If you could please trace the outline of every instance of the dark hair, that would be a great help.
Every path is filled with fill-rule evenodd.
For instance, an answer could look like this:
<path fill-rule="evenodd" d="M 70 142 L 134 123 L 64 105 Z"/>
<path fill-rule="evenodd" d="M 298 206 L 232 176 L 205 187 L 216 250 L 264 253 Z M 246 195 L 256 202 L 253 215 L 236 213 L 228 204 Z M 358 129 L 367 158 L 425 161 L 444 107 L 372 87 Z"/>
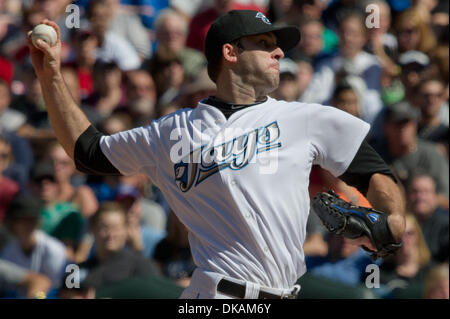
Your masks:
<path fill-rule="evenodd" d="M 116 70 L 121 70 L 115 62 L 107 62 L 99 60 L 97 60 L 94 65 L 93 68 L 93 74 L 94 72 L 105 73 L 110 72 Z"/>
<path fill-rule="evenodd" d="M 350 90 L 354 92 L 356 92 L 354 88 L 355 87 L 352 87 L 348 81 L 344 80 L 341 80 L 336 86 L 336 87 L 333 92 L 333 98 L 335 98 L 344 91 Z"/>
<path fill-rule="evenodd" d="M 157 91 L 158 97 L 162 95 L 167 89 L 168 84 L 166 79 L 162 71 L 167 67 L 174 63 L 180 64 L 182 67 L 182 62 L 180 58 L 177 53 L 170 49 L 165 47 L 159 47 L 157 51 L 149 61 L 148 66 L 151 75 L 155 83 Z"/>

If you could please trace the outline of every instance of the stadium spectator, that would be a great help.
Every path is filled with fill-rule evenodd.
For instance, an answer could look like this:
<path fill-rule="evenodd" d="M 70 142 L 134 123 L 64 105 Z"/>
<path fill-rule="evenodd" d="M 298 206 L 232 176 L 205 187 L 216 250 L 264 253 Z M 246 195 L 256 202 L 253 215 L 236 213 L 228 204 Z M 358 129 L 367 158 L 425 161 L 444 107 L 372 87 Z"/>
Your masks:
<path fill-rule="evenodd" d="M 293 3 L 294 8 L 299 11 L 301 15 L 315 19 L 319 19 L 323 16 L 325 9 L 326 11 L 329 7 L 327 6 L 331 3 L 325 1 L 317 0 L 298 0 Z"/>
<path fill-rule="evenodd" d="M 177 99 L 177 103 L 183 107 L 188 107 L 195 108 L 200 101 L 205 98 L 216 94 L 216 85 L 208 76 L 206 68 L 202 68 L 194 81 L 187 83 L 181 87 L 180 94 Z M 165 112 L 169 112 L 167 108 Z M 160 106 L 160 111 L 162 111 Z M 175 111 L 176 109 L 171 110 Z"/>
<path fill-rule="evenodd" d="M 307 56 L 302 54 L 297 51 L 288 56 L 297 64 L 298 71 L 297 76 L 297 84 L 299 91 L 299 96 L 298 101 L 303 101 L 303 95 L 311 81 L 313 77 L 314 73 L 314 69 L 312 64 L 312 60 Z"/>
<path fill-rule="evenodd" d="M 107 63 L 114 63 L 123 71 L 127 71 L 139 68 L 141 65 L 141 61 L 136 51 L 128 40 L 110 31 L 110 29 L 113 17 L 113 11 L 107 0 L 97 0 L 91 2 L 87 10 L 87 17 L 91 25 L 91 29 L 98 40 L 96 54 L 97 59 Z"/>
<path fill-rule="evenodd" d="M 449 32 L 448 28 L 449 24 L 449 2 L 444 0 L 440 0 L 438 4 L 432 12 L 430 24 L 439 44 L 448 46 L 449 40 Z"/>
<path fill-rule="evenodd" d="M 300 14 L 299 9 L 295 1 L 291 0 L 284 0 L 282 1 L 269 1 L 268 9 L 267 14 L 267 18 L 274 23 L 281 23 L 290 24 L 295 23 Z"/>
<path fill-rule="evenodd" d="M 3 175 L 3 171 L 7 168 L 12 160 L 12 151 L 11 146 L 7 138 L 0 134 L 0 224 L 4 218 L 5 214 L 10 202 L 15 195 L 19 192 L 19 184 L 7 177 Z"/>
<path fill-rule="evenodd" d="M 437 151 L 434 144 L 417 138 L 417 128 L 419 117 L 419 111 L 408 103 L 404 101 L 387 107 L 384 116 L 383 132 L 384 132 L 386 144 L 380 148 L 380 145 L 374 147 L 379 149 L 380 154 L 388 164 L 390 164 L 400 180 L 404 183 L 415 172 L 421 171 L 427 173 L 432 176 L 436 183 L 436 189 L 442 200 L 441 203 L 447 202 L 446 206 L 448 206 L 448 193 L 449 189 L 448 172 L 448 162 L 446 158 Z"/>
<path fill-rule="evenodd" d="M 13 79 L 14 73 L 14 66 L 12 62 L 7 59 L 1 56 L 2 52 L 0 50 L 0 81 L 4 81 L 9 85 L 11 85 Z M 0 48 L 2 48 L 2 46 L 0 43 Z"/>
<path fill-rule="evenodd" d="M 137 52 L 142 61 L 143 60 L 151 56 L 152 45 L 150 39 L 150 35 L 148 31 L 144 26 L 138 14 L 131 10 L 127 10 L 120 4 L 121 0 L 106 0 L 107 5 L 110 7 L 112 16 L 110 26 L 108 31 L 118 35 L 129 42 Z M 95 2 L 99 0 L 91 0 Z"/>
<path fill-rule="evenodd" d="M 187 40 L 187 46 L 194 49 L 204 53 L 204 43 L 206 36 L 207 32 L 214 21 L 220 16 L 231 10 L 251 10 L 262 11 L 263 13 L 267 13 L 261 8 L 253 4 L 246 5 L 240 4 L 236 1 L 232 0 L 213 0 L 212 5 L 208 8 L 194 15 L 190 22 L 188 35 Z"/>
<path fill-rule="evenodd" d="M 419 98 L 417 104 L 419 107 L 421 112 L 421 116 L 418 128 L 418 134 L 420 138 L 433 142 L 439 143 L 441 153 L 448 157 L 449 131 L 449 127 L 442 122 L 440 116 L 440 109 L 445 105 L 445 88 L 443 83 L 438 79 L 430 79 L 423 80 L 418 86 L 418 92 Z"/>
<path fill-rule="evenodd" d="M 406 225 L 405 232 L 402 239 L 402 246 L 395 256 L 385 259 L 383 263 L 380 267 L 380 283 L 385 286 L 386 291 L 384 293 L 388 295 L 395 295 L 397 289 L 402 289 L 417 290 L 421 291 L 427 274 L 431 267 L 430 260 L 431 255 L 423 236 L 421 229 L 416 218 L 409 213 L 406 217 Z M 420 297 L 420 292 L 417 296 Z"/>
<path fill-rule="evenodd" d="M 447 125 L 449 124 L 449 111 L 448 107 L 449 85 L 449 48 L 448 44 L 446 45 L 439 46 L 433 50 L 430 54 L 431 63 L 430 65 L 430 69 L 428 73 L 430 77 L 438 78 L 445 84 L 444 99 L 444 106 L 441 110 L 440 116 L 443 123 Z"/>
<path fill-rule="evenodd" d="M 72 33 L 71 43 L 73 51 L 71 64 L 76 70 L 79 81 L 80 96 L 83 99 L 92 94 L 93 88 L 93 82 L 92 75 L 93 69 L 96 59 L 96 48 L 98 44 L 98 40 L 94 34 L 90 30 L 78 31 Z"/>
<path fill-rule="evenodd" d="M 111 115 L 113 111 L 119 107 L 123 100 L 122 87 L 121 89 L 122 73 L 119 67 L 114 63 L 108 63 L 100 61 L 97 61 L 94 66 L 93 73 L 93 91 L 91 95 L 82 102 L 86 105 L 85 109 L 90 109 L 91 112 L 95 112 L 100 119 L 103 119 Z"/>
<path fill-rule="evenodd" d="M 419 11 L 412 9 L 408 9 L 396 16 L 394 26 L 398 42 L 398 49 L 400 54 L 408 51 L 415 50 L 428 54 L 436 45 L 436 39 L 430 27 L 420 15 Z"/>
<path fill-rule="evenodd" d="M 33 197 L 23 195 L 19 195 L 13 199 L 6 213 L 6 224 L 15 237 L 14 239 L 7 243 L 0 253 L 0 258 L 13 263 L 28 270 L 47 276 L 51 281 L 52 288 L 58 288 L 61 282 L 66 262 L 66 254 L 64 246 L 61 242 L 39 230 L 40 204 L 39 200 Z M 9 297 L 13 297 L 22 298 L 26 297 L 26 291 L 23 287 L 9 292 Z"/>
<path fill-rule="evenodd" d="M 188 236 L 188 232 L 184 225 L 179 221 L 175 214 L 171 212 L 169 215 L 167 227 L 167 236 L 160 241 L 156 247 L 154 255 L 154 259 L 158 262 L 162 270 L 162 273 L 170 278 L 175 279 L 179 285 L 186 288 L 189 284 L 190 280 L 189 280 L 195 268 L 189 246 Z"/>
<path fill-rule="evenodd" d="M 325 8 L 323 12 L 316 10 L 312 12 L 315 12 L 316 18 L 321 18 L 325 25 L 325 26 L 333 31 L 338 31 L 341 19 L 347 15 L 352 14 L 364 14 L 365 12 L 363 6 L 366 2 L 355 0 L 346 0 L 344 1 L 335 1 Z M 300 1 L 302 2 L 311 3 L 319 3 L 323 1 L 311 0 Z"/>
<path fill-rule="evenodd" d="M 44 202 L 44 205 L 41 210 L 41 215 L 40 226 L 43 231 L 49 235 L 58 239 L 66 245 L 67 254 L 68 258 L 73 260 L 77 250 L 82 234 L 84 227 L 84 220 L 78 208 L 68 201 L 60 201 L 59 198 L 61 190 L 56 178 L 53 162 L 45 160 L 36 163 L 31 172 L 31 193 Z"/>
<path fill-rule="evenodd" d="M 202 53 L 194 49 L 186 47 L 186 42 L 188 30 L 188 23 L 179 13 L 172 9 L 165 9 L 160 13 L 155 22 L 155 34 L 158 48 L 162 46 L 176 53 L 180 59 L 187 77 L 192 80 L 195 79 L 201 69 L 206 66 L 206 61 Z"/>
<path fill-rule="evenodd" d="M 167 104 L 173 102 L 179 94 L 181 86 L 185 83 L 185 75 L 181 60 L 175 52 L 164 47 L 160 47 L 150 61 L 148 67 L 155 82 L 158 95 L 158 104 Z"/>
<path fill-rule="evenodd" d="M 32 68 L 31 65 L 24 65 L 20 70 L 18 76 L 18 80 L 23 83 L 24 87 L 24 92 L 14 97 L 11 104 L 12 108 L 26 115 L 26 123 L 34 127 L 38 127 L 43 126 L 41 122 L 42 114 L 41 114 L 45 109 L 42 93 L 40 85 Z"/>
<path fill-rule="evenodd" d="M 0 139 L 11 147 L 11 155 L 9 158 L 7 167 L 3 169 L 2 175 L 12 180 L 19 185 L 20 192 L 28 192 L 28 178 L 29 172 L 31 168 L 34 164 L 34 155 L 31 148 L 27 140 L 13 133 L 5 131 L 0 130 Z"/>
<path fill-rule="evenodd" d="M 310 274 L 330 279 L 351 286 L 356 286 L 362 283 L 363 278 L 365 277 L 366 266 L 373 263 L 368 254 L 362 250 L 359 246 L 355 245 L 347 238 L 335 235 L 330 233 L 331 234 L 327 234 L 328 252 L 327 256 L 323 257 L 319 256 L 310 256 L 305 259 L 308 270 Z"/>
<path fill-rule="evenodd" d="M 0 259 L 0 298 L 6 298 L 8 294 L 8 290 L 16 290 L 21 288 L 25 289 L 27 298 L 33 298 L 40 299 L 44 298 L 51 287 L 51 281 L 47 276 L 31 271 L 8 261 Z"/>
<path fill-rule="evenodd" d="M 298 85 L 298 74 L 299 70 L 298 66 L 295 62 L 288 58 L 282 58 L 279 63 L 279 68 L 280 80 L 278 88 L 273 92 L 271 94 L 272 97 L 279 100 L 292 101 L 297 101 L 299 98 L 301 93 L 300 90 L 301 89 Z"/>
<path fill-rule="evenodd" d="M 367 38 L 365 25 L 362 15 L 352 14 L 344 17 L 340 23 L 339 35 L 340 41 L 339 52 L 337 55 L 324 59 L 318 67 L 310 84 L 302 96 L 302 101 L 325 104 L 329 104 L 336 84 L 341 79 L 348 75 L 357 76 L 363 79 L 367 89 L 366 91 L 371 97 L 371 103 L 362 103 L 363 107 L 373 104 L 374 99 L 376 101 L 374 110 L 366 110 L 370 115 L 365 120 L 371 123 L 375 115 L 380 110 L 381 100 L 378 90 L 380 89 L 380 77 L 382 68 L 377 58 L 373 55 L 363 51 L 362 50 Z"/>
<path fill-rule="evenodd" d="M 59 192 L 57 200 L 61 202 L 71 202 L 77 207 L 78 207 L 83 217 L 87 219 L 93 215 L 98 208 L 98 202 L 92 190 L 87 185 L 73 186 L 73 178 L 76 172 L 75 165 L 59 143 L 55 142 L 49 145 L 48 151 L 49 157 L 53 161 L 55 180 L 58 184 L 59 188 Z"/>
<path fill-rule="evenodd" d="M 379 15 L 379 20 L 370 22 L 379 22 L 376 26 L 369 28 L 368 38 L 368 42 L 365 47 L 367 51 L 376 55 L 380 60 L 385 71 L 395 74 L 399 74 L 399 69 L 395 62 L 397 57 L 398 45 L 396 37 L 389 32 L 391 25 L 391 13 L 389 5 L 383 0 L 376 0 L 369 4 L 377 6 Z"/>
<path fill-rule="evenodd" d="M 348 81 L 341 81 L 337 86 L 334 91 L 331 105 L 344 111 L 351 114 L 356 117 L 361 117 L 361 112 L 360 97 L 358 93 L 351 85 Z"/>
<path fill-rule="evenodd" d="M 438 196 L 436 192 L 435 183 L 431 176 L 424 174 L 418 174 L 410 178 L 407 189 L 407 201 L 409 209 L 419 222 L 426 242 L 430 250 L 433 260 L 439 262 L 448 261 L 449 255 L 449 212 L 440 206 Z"/>
<path fill-rule="evenodd" d="M 127 247 L 147 258 L 152 258 L 156 246 L 161 239 L 166 235 L 166 231 L 142 223 L 143 219 L 143 207 L 142 203 L 143 199 L 138 189 L 131 185 L 121 184 L 119 187 L 115 200 L 122 205 L 125 210 L 126 214 L 127 240 Z"/>
<path fill-rule="evenodd" d="M 119 110 L 106 118 L 100 123 L 99 127 L 100 131 L 104 132 L 106 134 L 111 135 L 123 131 L 131 129 L 133 127 L 132 122 L 132 117 L 127 113 Z"/>
<path fill-rule="evenodd" d="M 154 187 L 149 178 L 143 174 L 136 174 L 131 176 L 119 176 L 119 185 L 117 189 L 117 197 L 121 190 L 125 190 L 134 189 L 138 191 L 130 193 L 135 195 L 136 207 L 141 211 L 139 212 L 140 218 L 140 222 L 142 226 L 146 226 L 161 231 L 166 231 L 167 216 L 166 212 L 160 204 L 155 200 Z M 124 188 L 121 186 L 127 186 Z"/>
<path fill-rule="evenodd" d="M 425 54 L 421 52 L 417 51 L 407 51 L 399 56 L 398 61 L 401 68 L 401 74 L 400 78 L 404 88 L 405 93 L 404 94 L 405 98 L 411 105 L 415 105 L 417 98 L 417 87 L 420 82 L 426 78 L 428 73 L 429 73 L 430 61 L 429 57 Z"/>
<path fill-rule="evenodd" d="M 311 59 L 313 65 L 315 68 L 322 59 L 330 55 L 332 51 L 331 49 L 325 50 L 325 40 L 324 38 L 325 28 L 321 20 L 306 17 L 301 20 L 299 26 L 301 34 L 301 40 L 297 47 L 296 47 L 295 51 L 306 56 Z M 292 59 L 295 53 L 291 52 L 288 54 Z"/>
<path fill-rule="evenodd" d="M 446 264 L 442 264 L 435 267 L 431 270 L 427 276 L 425 284 L 424 295 L 424 299 L 449 299 L 449 266 L 447 262 Z"/>
<path fill-rule="evenodd" d="M 91 255 L 87 260 L 79 265 L 81 271 L 87 273 L 83 281 L 89 282 L 92 287 L 97 288 L 137 276 L 151 274 L 155 274 L 159 273 L 158 268 L 148 259 L 125 248 L 127 238 L 126 213 L 120 204 L 112 202 L 106 202 L 101 204 L 99 209 L 93 217 L 92 222 L 92 227 L 95 240 L 95 254 Z"/>
<path fill-rule="evenodd" d="M 25 115 L 18 111 L 10 108 L 11 100 L 11 94 L 9 86 L 5 81 L 0 79 L 0 130 L 3 130 L 12 132 L 16 132 L 21 126 L 25 124 L 26 120 Z"/>
<path fill-rule="evenodd" d="M 150 73 L 145 70 L 136 70 L 127 72 L 125 84 L 127 102 L 124 109 L 130 116 L 132 121 L 132 126 L 135 127 L 147 125 L 155 118 L 155 110 L 157 99 L 157 93 L 155 83 Z"/>

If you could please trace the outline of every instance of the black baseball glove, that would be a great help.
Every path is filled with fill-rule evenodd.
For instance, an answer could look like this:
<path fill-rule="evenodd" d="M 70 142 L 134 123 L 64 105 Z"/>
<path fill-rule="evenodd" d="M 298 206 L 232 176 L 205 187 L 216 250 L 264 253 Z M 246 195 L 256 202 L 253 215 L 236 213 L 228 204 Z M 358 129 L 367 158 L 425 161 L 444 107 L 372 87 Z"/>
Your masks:
<path fill-rule="evenodd" d="M 397 242 L 393 236 L 388 223 L 388 215 L 375 209 L 358 206 L 355 206 L 341 199 L 334 191 L 330 190 L 329 192 L 322 192 L 315 195 L 312 201 L 312 208 L 321 220 L 324 226 L 332 233 L 346 237 L 351 239 L 355 239 L 366 235 L 370 240 L 372 244 L 377 249 L 376 253 L 363 246 L 366 251 L 370 252 L 373 260 L 393 254 L 402 246 L 401 242 Z"/>

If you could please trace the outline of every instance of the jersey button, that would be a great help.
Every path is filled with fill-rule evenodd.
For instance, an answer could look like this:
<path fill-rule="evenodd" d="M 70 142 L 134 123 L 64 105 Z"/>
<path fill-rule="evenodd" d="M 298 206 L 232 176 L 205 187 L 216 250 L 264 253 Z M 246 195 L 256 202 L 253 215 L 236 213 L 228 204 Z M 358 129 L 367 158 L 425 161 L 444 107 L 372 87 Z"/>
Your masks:
<path fill-rule="evenodd" d="M 236 181 L 234 180 L 232 180 L 231 183 L 232 186 L 235 186 L 236 185 Z"/>
<path fill-rule="evenodd" d="M 268 247 L 264 247 L 264 252 L 266 252 L 266 254 L 269 250 L 269 248 Z"/>

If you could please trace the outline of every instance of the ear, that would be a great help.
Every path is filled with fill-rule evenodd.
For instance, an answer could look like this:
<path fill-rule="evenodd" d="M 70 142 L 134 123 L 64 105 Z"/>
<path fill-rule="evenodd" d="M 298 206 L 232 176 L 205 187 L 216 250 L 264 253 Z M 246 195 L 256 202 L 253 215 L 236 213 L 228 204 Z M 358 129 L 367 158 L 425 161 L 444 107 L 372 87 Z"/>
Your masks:
<path fill-rule="evenodd" d="M 238 49 L 234 46 L 228 43 L 227 43 L 222 46 L 222 54 L 226 62 L 234 63 L 237 62 L 238 54 Z"/>

